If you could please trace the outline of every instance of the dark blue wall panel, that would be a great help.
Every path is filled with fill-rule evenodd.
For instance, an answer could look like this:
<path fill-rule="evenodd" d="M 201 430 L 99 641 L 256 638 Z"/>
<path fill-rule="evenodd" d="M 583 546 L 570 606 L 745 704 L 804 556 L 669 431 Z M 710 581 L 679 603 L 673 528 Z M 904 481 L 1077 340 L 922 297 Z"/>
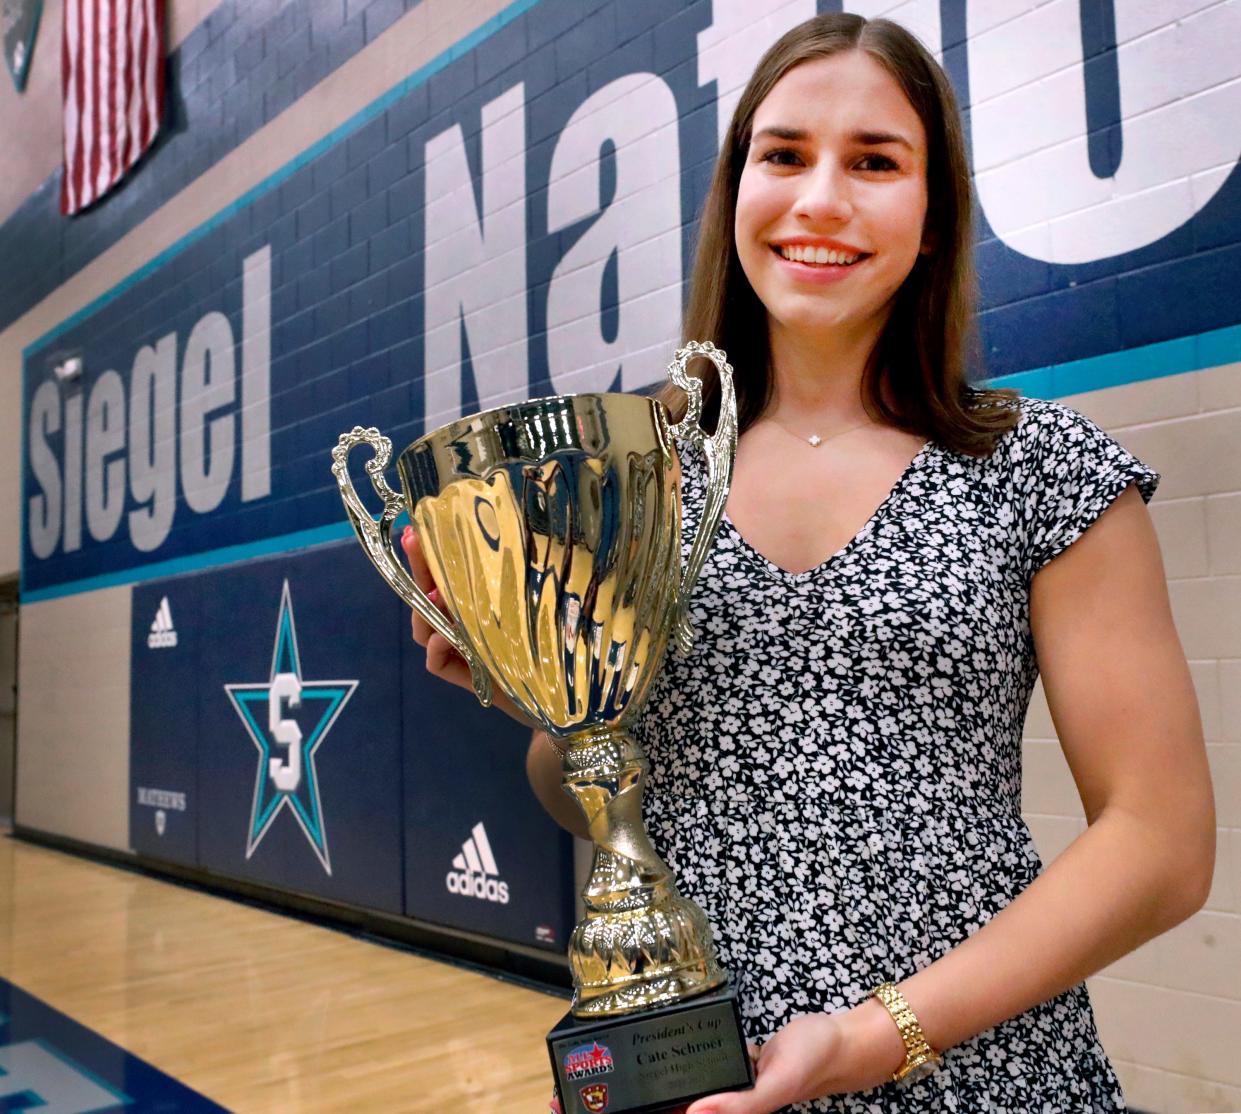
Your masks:
<path fill-rule="evenodd" d="M 346 543 L 150 584 L 136 592 L 131 697 L 134 725 L 131 763 L 135 797 L 139 786 L 186 793 L 192 806 L 185 814 L 197 833 L 181 836 L 170 818 L 164 837 L 156 833 L 151 807 L 131 807 L 134 850 L 228 876 L 392 912 L 401 912 L 402 642 L 409 632 L 405 610 L 374 571 L 356 543 Z M 179 639 L 174 649 L 150 649 L 141 644 L 163 597 L 167 596 Z M 297 677 L 292 694 L 272 701 L 271 687 L 281 673 Z M 301 740 L 297 745 L 279 741 L 291 729 Z"/>
<path fill-rule="evenodd" d="M 399 665 L 403 628 L 400 606 L 354 542 L 257 562 L 203 576 L 204 638 L 199 689 L 201 734 L 198 795 L 205 815 L 200 832 L 200 864 L 213 872 L 394 912 L 401 909 L 400 845 L 402 740 Z M 303 753 L 296 788 L 286 791 L 277 783 L 271 764 L 288 765 L 289 748 L 280 745 L 271 728 L 273 707 L 279 707 L 278 718 L 296 723 Z M 270 699 L 271 685 L 277 674 L 299 674 L 300 705 Z"/>
<path fill-rule="evenodd" d="M 203 580 L 199 577 L 188 576 L 137 586 L 132 597 L 131 674 L 130 839 L 132 849 L 144 855 L 190 866 L 198 863 L 199 801 L 197 787 L 198 741 L 198 699 L 202 637 L 201 605 Z"/>
<path fill-rule="evenodd" d="M 528 945 L 564 951 L 573 922 L 572 839 L 547 817 L 531 791 L 524 770 L 530 732 L 500 711 L 482 708 L 473 695 L 426 674 L 424 653 L 410 640 L 404 656 L 404 700 L 408 745 L 405 773 L 406 829 L 406 912 L 413 917 Z"/>

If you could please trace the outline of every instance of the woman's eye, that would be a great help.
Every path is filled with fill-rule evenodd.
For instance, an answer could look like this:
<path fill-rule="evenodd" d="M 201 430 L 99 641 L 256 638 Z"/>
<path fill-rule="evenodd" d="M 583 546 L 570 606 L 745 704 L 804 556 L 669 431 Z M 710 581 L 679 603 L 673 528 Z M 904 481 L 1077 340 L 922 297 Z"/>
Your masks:
<path fill-rule="evenodd" d="M 772 163 L 779 165 L 794 165 L 798 159 L 798 155 L 793 151 L 789 149 L 772 149 L 760 156 L 760 161 Z"/>
<path fill-rule="evenodd" d="M 877 163 L 881 165 L 866 167 L 862 169 L 883 170 L 898 169 L 897 164 L 885 155 L 867 155 L 860 161 L 863 163 Z"/>

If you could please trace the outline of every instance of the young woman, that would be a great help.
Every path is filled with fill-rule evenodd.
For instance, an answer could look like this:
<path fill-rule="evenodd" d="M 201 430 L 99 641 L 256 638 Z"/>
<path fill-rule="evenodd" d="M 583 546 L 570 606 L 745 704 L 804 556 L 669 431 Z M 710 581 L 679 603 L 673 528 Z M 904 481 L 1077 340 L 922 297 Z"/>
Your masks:
<path fill-rule="evenodd" d="M 1098 1040 L 1084 978 L 1197 911 L 1210 887 L 1215 830 L 1212 794 L 1193 686 L 1172 620 L 1158 544 L 1145 506 L 1160 478 L 1087 419 L 1061 404 L 967 387 L 964 371 L 975 310 L 970 181 L 958 111 L 947 77 L 916 39 L 892 22 L 826 14 L 791 30 L 764 57 L 738 104 L 704 209 L 685 335 L 722 346 L 736 370 L 741 433 L 726 517 L 691 601 L 697 641 L 688 659 L 668 657 L 635 731 L 653 763 L 644 815 L 683 892 L 707 910 L 722 961 L 737 983 L 759 1070 L 755 1089 L 697 1100 L 688 1114 L 770 1114 L 774 1111 L 1110 1112 L 1125 1109 L 1120 1084 Z M 1021 731 L 1038 673 L 1090 824 L 1045 870 L 1021 816 Z M 581 835 L 582 821 L 560 789 L 560 758 L 537 733 L 527 759 L 533 786 L 555 818 Z M 682 447 L 684 538 L 692 540 L 703 500 L 704 464 L 697 449 Z M 431 672 L 469 688 L 466 666 L 415 618 Z M 411 533 L 405 547 L 421 583 L 431 584 Z"/>

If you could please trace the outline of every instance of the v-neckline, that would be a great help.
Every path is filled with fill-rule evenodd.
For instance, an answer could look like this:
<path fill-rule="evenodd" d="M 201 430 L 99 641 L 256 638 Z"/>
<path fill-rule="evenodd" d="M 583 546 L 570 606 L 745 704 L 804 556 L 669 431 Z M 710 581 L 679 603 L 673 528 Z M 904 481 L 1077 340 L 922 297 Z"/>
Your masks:
<path fill-rule="evenodd" d="M 919 449 L 882 501 L 854 536 L 842 547 L 808 570 L 797 572 L 792 572 L 778 565 L 752 545 L 733 522 L 725 509 L 720 527 L 729 529 L 736 540 L 749 553 L 770 573 L 779 579 L 790 582 L 800 582 L 813 577 L 842 559 L 870 535 L 885 515 L 921 461 L 932 448 L 933 439 L 927 439 Z"/>

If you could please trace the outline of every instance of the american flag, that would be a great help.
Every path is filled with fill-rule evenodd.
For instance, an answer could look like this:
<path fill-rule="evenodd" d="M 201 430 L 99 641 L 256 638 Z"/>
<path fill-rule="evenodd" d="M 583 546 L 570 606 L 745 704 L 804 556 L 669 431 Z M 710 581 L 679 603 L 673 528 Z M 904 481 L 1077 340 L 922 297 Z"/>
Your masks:
<path fill-rule="evenodd" d="M 65 0 L 62 63 L 64 163 L 60 207 L 64 215 L 74 214 L 106 193 L 150 146 L 160 126 L 164 105 L 163 49 L 165 0 Z"/>

